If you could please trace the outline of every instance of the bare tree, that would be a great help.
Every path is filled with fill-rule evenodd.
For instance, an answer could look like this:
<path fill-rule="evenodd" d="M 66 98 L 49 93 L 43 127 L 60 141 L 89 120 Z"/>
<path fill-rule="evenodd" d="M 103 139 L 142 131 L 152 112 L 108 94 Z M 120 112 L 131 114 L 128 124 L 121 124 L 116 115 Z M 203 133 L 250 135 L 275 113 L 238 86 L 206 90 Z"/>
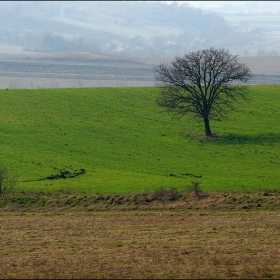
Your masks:
<path fill-rule="evenodd" d="M 239 98 L 246 98 L 247 90 L 244 83 L 248 81 L 251 76 L 249 68 L 245 65 L 238 62 L 238 55 L 231 55 L 228 50 L 210 48 L 203 50 L 192 52 L 181 57 L 176 57 L 174 61 L 170 64 L 162 63 L 158 66 L 154 67 L 156 83 L 161 89 L 161 94 L 157 99 L 157 103 L 160 107 L 164 107 L 170 113 L 179 118 L 190 112 L 200 119 L 203 118 L 206 136 L 212 136 L 209 121 L 212 119 L 216 120 L 224 116 L 226 112 L 226 108 L 234 109 L 233 105 L 234 101 L 238 101 Z"/>

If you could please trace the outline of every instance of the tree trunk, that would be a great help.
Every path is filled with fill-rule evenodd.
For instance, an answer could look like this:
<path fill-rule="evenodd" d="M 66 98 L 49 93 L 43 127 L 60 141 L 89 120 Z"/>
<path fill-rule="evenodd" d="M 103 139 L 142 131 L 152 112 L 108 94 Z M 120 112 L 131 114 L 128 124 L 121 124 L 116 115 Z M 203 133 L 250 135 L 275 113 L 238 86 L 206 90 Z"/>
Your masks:
<path fill-rule="evenodd" d="M 209 119 L 208 118 L 204 118 L 205 130 L 205 131 L 206 136 L 212 136 L 212 133 L 210 128 Z"/>

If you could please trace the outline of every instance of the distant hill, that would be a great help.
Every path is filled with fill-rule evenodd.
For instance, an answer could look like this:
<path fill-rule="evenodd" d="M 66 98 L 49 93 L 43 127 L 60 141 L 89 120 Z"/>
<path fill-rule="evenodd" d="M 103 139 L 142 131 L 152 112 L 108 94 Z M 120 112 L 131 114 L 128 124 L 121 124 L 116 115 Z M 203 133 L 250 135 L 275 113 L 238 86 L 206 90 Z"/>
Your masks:
<path fill-rule="evenodd" d="M 22 51 L 47 53 L 79 50 L 139 57 L 171 57 L 191 50 L 205 48 L 212 46 L 228 48 L 234 52 L 244 52 L 244 50 L 252 47 L 256 41 L 264 41 L 263 35 L 259 28 L 242 29 L 233 27 L 219 14 L 192 7 L 187 4 L 174 4 L 168 5 L 157 2 L 127 1 L 1 1 L 0 6 L 0 45 L 10 45 L 22 47 Z"/>
<path fill-rule="evenodd" d="M 0 54 L 0 88 L 10 89 L 15 88 L 62 88 L 109 87 L 132 87 L 155 86 L 154 73 L 153 66 L 157 65 L 161 62 L 171 62 L 175 57 L 132 57 L 86 51 L 67 51 L 65 52 L 60 52 L 41 54 Z M 280 78 L 280 56 L 272 57 L 244 57 L 240 56 L 240 63 L 246 63 L 252 72 L 253 77 L 250 81 L 251 84 L 279 84 Z"/>

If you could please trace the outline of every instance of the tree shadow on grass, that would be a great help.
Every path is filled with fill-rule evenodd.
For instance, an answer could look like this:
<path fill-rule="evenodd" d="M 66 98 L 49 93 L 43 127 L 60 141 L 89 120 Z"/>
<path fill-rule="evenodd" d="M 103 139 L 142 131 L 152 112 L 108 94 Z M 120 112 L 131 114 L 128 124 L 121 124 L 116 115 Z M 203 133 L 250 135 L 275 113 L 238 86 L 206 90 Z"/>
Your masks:
<path fill-rule="evenodd" d="M 264 144 L 262 145 L 280 143 L 280 132 L 278 133 L 261 133 L 253 135 L 243 134 L 230 134 L 219 136 L 215 136 L 212 138 L 210 138 L 210 141 L 214 143 L 221 144 Z"/>

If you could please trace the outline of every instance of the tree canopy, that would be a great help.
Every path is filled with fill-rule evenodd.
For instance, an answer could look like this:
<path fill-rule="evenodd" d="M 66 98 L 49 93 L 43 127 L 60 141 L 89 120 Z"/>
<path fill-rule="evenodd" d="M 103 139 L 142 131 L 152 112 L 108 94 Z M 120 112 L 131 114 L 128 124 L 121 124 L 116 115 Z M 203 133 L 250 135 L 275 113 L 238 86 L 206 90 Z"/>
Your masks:
<path fill-rule="evenodd" d="M 158 66 L 154 67 L 156 83 L 161 89 L 160 95 L 157 99 L 157 104 L 165 109 L 177 117 L 181 117 L 191 112 L 195 117 L 203 118 L 206 136 L 212 136 L 209 119 L 219 119 L 224 116 L 228 108 L 234 109 L 233 105 L 240 98 L 246 98 L 247 90 L 245 83 L 249 80 L 251 76 L 249 68 L 244 64 L 238 63 L 238 55 L 231 55 L 228 50 L 221 49 L 210 48 L 192 52 L 181 57 L 176 57 L 174 61 L 170 64 L 162 63 Z"/>

